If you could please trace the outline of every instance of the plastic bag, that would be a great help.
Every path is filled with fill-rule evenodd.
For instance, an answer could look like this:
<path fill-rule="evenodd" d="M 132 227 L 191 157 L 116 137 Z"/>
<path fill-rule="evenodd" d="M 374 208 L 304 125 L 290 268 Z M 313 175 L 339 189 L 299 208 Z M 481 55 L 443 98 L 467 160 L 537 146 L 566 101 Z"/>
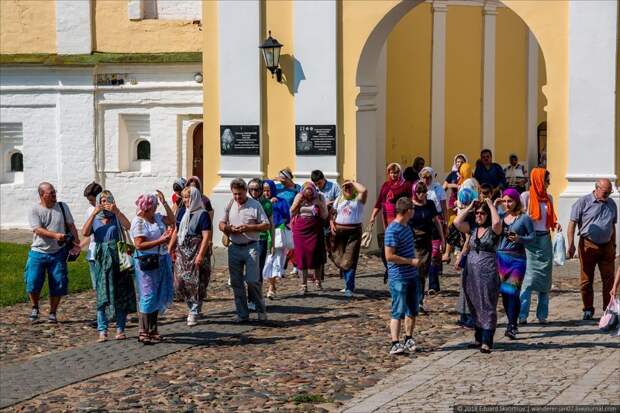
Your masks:
<path fill-rule="evenodd" d="M 558 231 L 556 234 L 553 246 L 553 261 L 556 266 L 564 266 L 566 259 L 566 253 L 565 240 L 562 232 Z"/>
<path fill-rule="evenodd" d="M 370 247 L 372 239 L 372 233 L 374 225 L 372 223 L 368 225 L 366 229 L 363 233 L 361 237 L 361 248 L 366 249 Z"/>
<path fill-rule="evenodd" d="M 277 248 L 293 249 L 293 243 L 292 234 L 291 230 L 284 228 L 276 228 L 274 232 L 274 247 Z"/>
<path fill-rule="evenodd" d="M 614 297 L 612 297 L 603 315 L 600 319 L 599 324 L 599 329 L 604 332 L 614 332 L 618 327 L 620 320 L 620 302 Z"/>

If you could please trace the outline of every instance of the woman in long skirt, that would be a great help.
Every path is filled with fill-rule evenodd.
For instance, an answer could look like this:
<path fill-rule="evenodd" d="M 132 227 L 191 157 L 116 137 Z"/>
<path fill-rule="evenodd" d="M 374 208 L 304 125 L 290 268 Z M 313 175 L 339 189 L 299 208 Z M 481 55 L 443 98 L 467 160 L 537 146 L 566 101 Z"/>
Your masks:
<path fill-rule="evenodd" d="M 495 208 L 489 198 L 481 205 L 471 203 L 464 212 L 455 219 L 455 226 L 461 232 L 470 234 L 469 247 L 470 249 L 467 256 L 466 270 L 463 281 L 466 300 L 475 322 L 475 341 L 472 346 L 480 349 L 481 353 L 490 353 L 493 346 L 493 338 L 497 323 L 497 306 L 499 294 L 500 280 L 497 273 L 496 260 L 497 241 L 502 230 L 502 224 Z M 467 216 L 475 210 L 475 218 L 472 226 L 467 220 Z"/>
<path fill-rule="evenodd" d="M 550 230 L 561 231 L 561 227 L 557 222 L 552 196 L 546 192 L 550 182 L 550 173 L 544 168 L 534 168 L 531 172 L 531 179 L 530 190 L 521 195 L 522 204 L 527 208 L 527 213 L 532 220 L 536 234 L 535 240 L 526 246 L 527 266 L 520 295 L 521 307 L 519 317 L 519 323 L 526 324 L 530 308 L 532 291 L 536 291 L 538 295 L 538 301 L 536 315 L 539 322 L 545 323 L 548 317 L 549 295 L 552 283 L 553 251 Z"/>
<path fill-rule="evenodd" d="M 535 234 L 532 221 L 523 211 L 519 193 L 516 189 L 510 188 L 503 191 L 502 198 L 498 198 L 496 204 L 501 204 L 506 212 L 502 220 L 503 226 L 502 234 L 497 252 L 497 266 L 501 282 L 500 290 L 503 304 L 508 320 L 505 336 L 516 340 L 517 328 L 517 321 L 520 309 L 520 291 L 526 269 L 526 259 L 525 246 L 535 240 Z"/>
<path fill-rule="evenodd" d="M 172 302 L 174 289 L 173 282 L 172 262 L 167 246 L 173 232 L 172 228 L 175 224 L 175 217 L 161 192 L 157 190 L 157 197 L 152 194 L 142 194 L 136 201 L 137 215 L 132 221 L 130 232 L 136 248 L 134 269 L 139 296 L 139 341 L 146 345 L 162 339 L 158 332 L 158 315 L 166 309 Z M 166 211 L 166 217 L 156 212 L 159 199 Z"/>
<path fill-rule="evenodd" d="M 170 248 L 174 248 L 176 252 L 176 259 L 174 266 L 175 289 L 180 297 L 185 300 L 188 308 L 187 325 L 192 326 L 197 325 L 197 319 L 201 314 L 203 301 L 206 300 L 208 286 L 211 272 L 210 263 L 212 236 L 212 225 L 209 214 L 204 207 L 199 190 L 193 187 L 186 187 L 182 192 L 182 197 L 185 207 L 185 211 L 178 226 L 173 234 Z"/>
<path fill-rule="evenodd" d="M 110 191 L 105 190 L 96 196 L 95 207 L 83 227 L 83 233 L 85 237 L 93 236 L 95 243 L 94 260 L 95 288 L 97 300 L 97 327 L 99 334 L 99 342 L 106 341 L 108 337 L 108 319 L 116 319 L 116 340 L 127 339 L 124 331 L 128 314 L 136 312 L 136 298 L 133 279 L 133 271 L 129 268 L 121 268 L 119 259 L 118 242 L 122 240 L 122 229 L 129 229 L 130 224 L 127 218 L 118 208 Z"/>
<path fill-rule="evenodd" d="M 352 296 L 355 290 L 355 278 L 361 245 L 362 229 L 362 220 L 363 210 L 367 200 L 367 189 L 362 185 L 356 182 L 350 181 L 346 181 L 343 185 L 341 194 L 334 203 L 333 208 L 334 217 L 330 224 L 330 229 L 334 240 L 333 245 L 332 259 L 340 271 L 341 275 L 345 282 L 344 288 L 342 292 L 348 297 Z"/>
<path fill-rule="evenodd" d="M 325 199 L 313 183 L 308 181 L 304 184 L 300 193 L 296 195 L 290 211 L 292 219 L 292 232 L 295 251 L 296 268 L 301 271 L 301 293 L 305 294 L 307 290 L 307 282 L 309 271 L 313 271 L 316 288 L 322 290 L 320 270 L 326 262 L 326 254 L 324 242 L 323 223 L 329 216 Z"/>

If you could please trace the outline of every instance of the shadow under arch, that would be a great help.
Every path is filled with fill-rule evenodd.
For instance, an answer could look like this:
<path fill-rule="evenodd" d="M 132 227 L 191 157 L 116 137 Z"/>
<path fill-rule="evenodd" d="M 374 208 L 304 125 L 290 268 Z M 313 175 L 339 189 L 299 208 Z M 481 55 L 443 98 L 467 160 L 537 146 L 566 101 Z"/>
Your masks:
<path fill-rule="evenodd" d="M 383 48 L 390 34 L 403 18 L 418 5 L 425 2 L 424 0 L 400 0 L 380 16 L 367 38 L 358 59 L 355 75 L 355 84 L 359 89 L 356 99 L 356 137 L 357 141 L 356 176 L 360 182 L 367 182 L 369 188 L 378 188 L 381 183 L 380 178 L 373 168 L 368 168 L 369 165 L 377 165 L 377 155 L 375 151 L 364 150 L 375 146 L 375 136 L 381 136 L 377 128 L 377 105 L 378 83 L 377 68 Z M 545 102 L 544 109 L 547 114 L 547 101 L 548 69 L 543 46 L 540 42 L 535 28 L 528 23 L 528 16 L 518 7 L 512 7 L 511 1 L 497 1 L 517 15 L 532 34 L 539 48 L 545 75 L 545 83 L 539 90 Z M 536 127 L 539 122 L 535 122 L 534 132 Z M 448 0 L 447 5 L 451 5 Z"/>

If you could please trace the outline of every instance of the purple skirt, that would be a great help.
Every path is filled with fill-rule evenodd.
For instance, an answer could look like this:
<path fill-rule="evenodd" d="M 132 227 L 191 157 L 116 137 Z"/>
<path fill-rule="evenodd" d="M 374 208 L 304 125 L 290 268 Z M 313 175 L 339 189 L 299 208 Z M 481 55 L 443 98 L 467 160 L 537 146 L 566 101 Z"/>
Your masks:
<path fill-rule="evenodd" d="M 326 253 L 324 240 L 322 220 L 317 216 L 308 217 L 304 216 L 298 216 L 293 221 L 291 230 L 293 235 L 294 251 L 296 266 L 299 270 L 315 269 L 326 263 Z"/>

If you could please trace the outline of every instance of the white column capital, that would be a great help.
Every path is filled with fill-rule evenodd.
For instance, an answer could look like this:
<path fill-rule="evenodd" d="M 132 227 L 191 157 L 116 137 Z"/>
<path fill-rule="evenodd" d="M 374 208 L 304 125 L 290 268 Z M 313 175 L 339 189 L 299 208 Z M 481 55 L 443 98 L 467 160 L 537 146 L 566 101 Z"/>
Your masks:
<path fill-rule="evenodd" d="M 439 0 L 435 0 L 432 4 L 432 9 L 434 13 L 447 13 L 448 9 L 448 3 L 447 1 Z"/>

